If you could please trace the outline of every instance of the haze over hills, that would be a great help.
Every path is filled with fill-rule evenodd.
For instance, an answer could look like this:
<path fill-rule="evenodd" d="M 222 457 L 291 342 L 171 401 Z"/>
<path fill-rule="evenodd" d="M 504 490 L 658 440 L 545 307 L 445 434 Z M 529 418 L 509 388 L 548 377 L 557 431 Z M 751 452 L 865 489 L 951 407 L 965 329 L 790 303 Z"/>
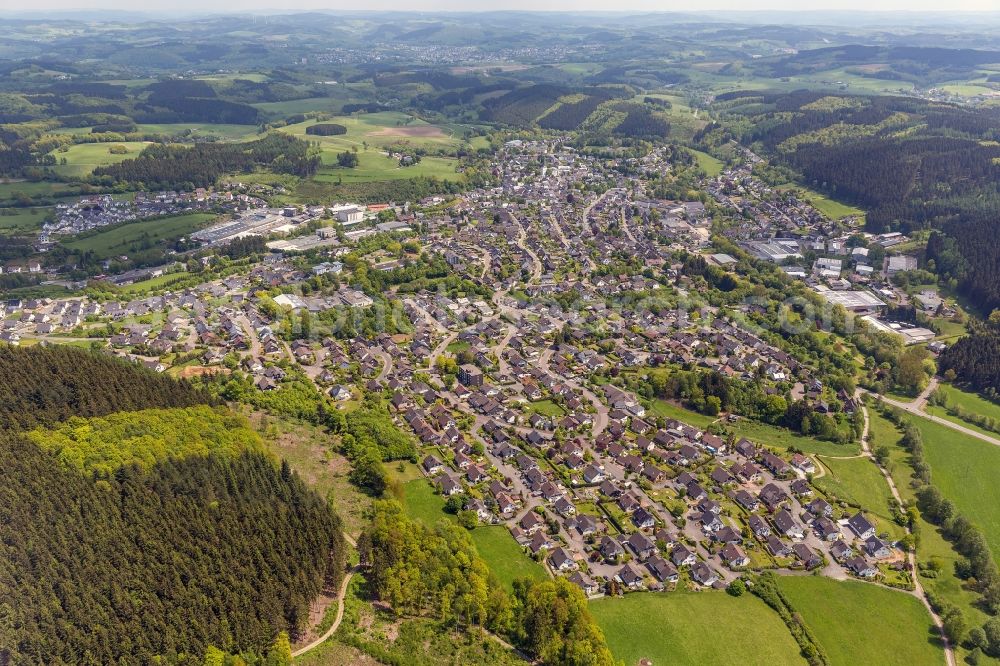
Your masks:
<path fill-rule="evenodd" d="M 212 5 L 117 12 L 4 8 L 0 29 L 0 557 L 0 663 L 300 664 L 611 666 L 615 664 L 1000 664 L 1000 290 L 1000 13 L 955 11 L 671 11 L 227 11 Z"/>

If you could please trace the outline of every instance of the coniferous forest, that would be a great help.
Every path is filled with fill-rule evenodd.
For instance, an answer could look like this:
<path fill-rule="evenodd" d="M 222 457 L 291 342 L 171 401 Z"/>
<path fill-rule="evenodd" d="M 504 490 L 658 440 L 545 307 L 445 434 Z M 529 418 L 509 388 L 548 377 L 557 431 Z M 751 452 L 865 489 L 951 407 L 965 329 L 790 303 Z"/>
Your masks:
<path fill-rule="evenodd" d="M 294 636 L 307 620 L 310 602 L 325 585 L 338 585 L 346 555 L 339 520 L 326 501 L 313 492 L 285 465 L 255 450 L 250 441 L 242 452 L 231 446 L 209 454 L 159 458 L 152 466 L 128 464 L 109 474 L 78 468 L 38 445 L 39 429 L 30 438 L 20 431 L 25 426 L 59 421 L 70 415 L 90 416 L 147 407 L 179 406 L 205 401 L 199 391 L 124 363 L 71 348 L 2 349 L 0 363 L 5 376 L 0 449 L 0 618 L 0 664 L 96 664 L 201 663 L 209 647 L 250 655 L 262 655 L 283 630 Z M 136 429 L 143 429 L 143 412 L 135 412 Z M 62 372 L 63 382 L 53 381 L 53 372 Z M 131 412 L 115 415 L 118 420 L 131 418 Z"/>

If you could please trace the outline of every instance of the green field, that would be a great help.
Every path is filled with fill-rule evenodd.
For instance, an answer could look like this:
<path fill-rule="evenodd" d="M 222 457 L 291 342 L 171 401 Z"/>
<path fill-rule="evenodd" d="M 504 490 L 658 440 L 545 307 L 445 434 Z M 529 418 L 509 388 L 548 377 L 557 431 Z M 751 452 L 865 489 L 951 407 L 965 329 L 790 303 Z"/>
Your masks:
<path fill-rule="evenodd" d="M 323 166 L 313 179 L 319 183 L 349 184 L 401 180 L 423 176 L 455 180 L 458 161 L 449 157 L 426 156 L 416 165 L 401 167 L 396 159 L 389 157 L 381 148 L 388 146 L 405 146 L 433 151 L 439 150 L 452 151 L 461 145 L 460 128 L 452 126 L 435 126 L 412 116 L 397 112 L 381 112 L 354 116 L 342 116 L 326 121 L 343 125 L 347 130 L 346 134 L 335 136 L 322 136 L 306 135 L 306 128 L 317 121 L 313 120 L 285 127 L 280 130 L 311 141 L 320 142 Z M 337 165 L 337 154 L 357 148 L 359 164 L 354 168 L 342 168 Z"/>
<path fill-rule="evenodd" d="M 793 607 L 801 616 L 827 654 L 833 666 L 854 666 L 858 664 L 908 664 L 919 665 L 940 664 L 944 658 L 929 616 L 919 600 L 908 594 L 854 581 L 838 581 L 818 576 L 788 577 L 779 577 L 779 585 Z"/>
<path fill-rule="evenodd" d="M 36 182 L 26 181 L 10 181 L 8 182 L 0 182 L 0 201 L 12 201 L 21 196 L 34 198 L 58 196 L 77 191 L 79 187 L 65 183 L 40 181 Z"/>
<path fill-rule="evenodd" d="M 458 178 L 455 169 L 458 164 L 458 160 L 436 157 L 424 157 L 418 164 L 402 168 L 396 159 L 391 158 L 373 148 L 366 151 L 362 150 L 358 153 L 359 165 L 354 168 L 344 168 L 337 166 L 337 152 L 344 151 L 330 150 L 325 147 L 322 155 L 323 165 L 314 177 L 317 182 L 338 183 L 363 183 L 367 182 L 401 180 L 423 176 L 454 180 Z"/>
<path fill-rule="evenodd" d="M 655 399 L 645 406 L 650 414 L 669 419 L 673 419 L 701 428 L 706 428 L 716 420 L 716 417 L 701 414 L 676 405 L 661 399 Z"/>
<path fill-rule="evenodd" d="M 606 598 L 590 602 L 591 612 L 603 630 L 614 656 L 629 666 L 635 666 L 642 659 L 650 659 L 654 665 L 737 664 L 798 665 L 806 663 L 799 653 L 799 648 L 778 616 L 758 598 L 748 594 L 735 598 L 721 591 L 679 592 L 668 593 L 634 593 L 621 598 Z"/>
<path fill-rule="evenodd" d="M 9 208 L 0 210 L 0 235 L 9 234 L 20 234 L 29 233 L 40 229 L 49 211 L 48 208 Z"/>
<path fill-rule="evenodd" d="M 66 152 L 54 151 L 49 154 L 57 160 L 57 165 L 53 167 L 53 171 L 62 176 L 72 178 L 82 178 L 90 175 L 94 168 L 118 163 L 124 160 L 137 157 L 148 142 L 120 142 L 118 143 L 87 143 L 70 145 Z M 125 154 L 114 154 L 109 151 L 112 146 L 123 146 L 129 151 Z M 66 159 L 67 163 L 61 165 L 61 159 Z"/>
<path fill-rule="evenodd" d="M 137 132 L 163 134 L 172 136 L 190 131 L 193 136 L 200 137 L 206 137 L 213 136 L 221 139 L 237 141 L 249 140 L 259 135 L 257 125 L 212 124 L 214 123 L 171 123 L 169 124 L 139 124 Z"/>
<path fill-rule="evenodd" d="M 1000 484 L 995 483 L 1000 471 L 1000 448 L 978 439 L 923 418 L 911 417 L 921 432 L 926 459 L 931 468 L 933 482 L 945 496 L 954 502 L 957 510 L 968 518 L 981 529 L 996 558 L 1000 558 Z"/>
<path fill-rule="evenodd" d="M 955 564 L 963 559 L 941 535 L 939 529 L 920 517 L 919 522 L 920 537 L 917 547 L 917 558 L 919 563 L 938 563 L 940 570 L 935 577 L 920 576 L 921 582 L 927 592 L 961 608 L 970 627 L 983 624 L 990 617 L 979 607 L 980 594 L 964 587 L 964 582 L 955 575 Z M 869 409 L 874 446 L 887 445 L 890 449 L 889 467 L 897 487 L 905 501 L 913 499 L 914 491 L 910 484 L 912 469 L 909 465 L 909 454 L 897 444 L 902 435 L 889 421 L 873 410 Z M 962 651 L 959 652 L 960 664 Z"/>
<path fill-rule="evenodd" d="M 973 392 L 965 391 L 949 384 L 940 384 L 937 391 L 946 398 L 948 405 L 959 408 L 967 412 L 994 419 L 1000 424 L 1000 406 L 988 400 Z M 926 409 L 931 414 L 960 424 L 991 436 L 1000 437 L 997 433 L 991 432 L 957 417 L 949 415 L 944 407 L 928 405 Z"/>
<path fill-rule="evenodd" d="M 829 218 L 834 220 L 849 216 L 864 216 L 864 210 L 833 200 L 822 194 L 800 185 L 787 184 L 776 188 L 782 191 L 795 191 L 798 198 L 807 201 L 821 213 Z"/>
<path fill-rule="evenodd" d="M 513 538 L 504 526 L 481 526 L 471 530 L 471 536 L 480 554 L 501 582 L 510 589 L 513 580 L 520 577 L 543 579 L 546 575 L 546 571 L 542 565 L 530 559 Z M 410 517 L 431 525 L 442 519 L 456 520 L 455 516 L 444 512 L 444 498 L 436 492 L 425 478 L 416 478 L 404 483 L 404 508 Z"/>
<path fill-rule="evenodd" d="M 820 462 L 827 469 L 824 476 L 814 476 L 814 485 L 824 492 L 837 498 L 861 506 L 870 519 L 874 521 L 880 533 L 887 532 L 895 539 L 902 538 L 905 534 L 905 529 L 893 521 L 889 509 L 893 499 L 888 485 L 875 463 L 870 458 L 857 458 L 843 459 L 821 458 Z"/>
<path fill-rule="evenodd" d="M 256 108 L 267 113 L 283 116 L 300 113 L 319 112 L 337 113 L 349 99 L 344 98 L 318 97 L 286 101 L 257 103 L 252 105 Z"/>
<path fill-rule="evenodd" d="M 534 580 L 542 580 L 548 576 L 544 566 L 527 557 L 519 544 L 515 541 L 505 526 L 479 526 L 470 533 L 480 554 L 500 580 L 508 589 L 512 589 L 512 582 L 519 578 L 528 578 Z"/>
<path fill-rule="evenodd" d="M 723 162 L 705 152 L 691 149 L 690 153 L 693 153 L 697 161 L 699 167 L 710 177 L 714 177 L 720 174 L 724 167 Z"/>
<path fill-rule="evenodd" d="M 217 217 L 210 213 L 191 213 L 177 216 L 135 222 L 116 226 L 92 235 L 65 242 L 65 246 L 73 250 L 93 252 L 99 260 L 136 251 L 139 246 L 174 240 L 184 237 Z"/>
<path fill-rule="evenodd" d="M 801 435 L 790 430 L 767 424 L 747 418 L 742 418 L 734 424 L 726 424 L 727 428 L 740 436 L 744 436 L 756 442 L 780 449 L 786 449 L 793 446 L 805 452 L 828 456 L 846 456 L 857 455 L 860 451 L 859 443 L 840 444 L 819 440 L 812 437 Z"/>
<path fill-rule="evenodd" d="M 339 153 L 356 145 L 361 150 L 364 143 L 375 147 L 404 143 L 416 147 L 431 149 L 443 148 L 448 149 L 457 148 L 461 143 L 461 137 L 455 135 L 452 127 L 438 127 L 403 112 L 382 112 L 352 116 L 339 116 L 323 121 L 343 125 L 347 130 L 346 134 L 335 136 L 320 136 L 306 135 L 306 127 L 317 122 L 313 120 L 284 127 L 281 131 L 320 142 L 323 146 Z"/>
<path fill-rule="evenodd" d="M 438 494 L 427 480 L 421 477 L 408 481 L 403 484 L 404 493 L 403 504 L 407 514 L 412 518 L 419 520 L 428 525 L 433 525 L 442 518 L 455 519 L 452 515 L 444 512 L 444 498 Z"/>

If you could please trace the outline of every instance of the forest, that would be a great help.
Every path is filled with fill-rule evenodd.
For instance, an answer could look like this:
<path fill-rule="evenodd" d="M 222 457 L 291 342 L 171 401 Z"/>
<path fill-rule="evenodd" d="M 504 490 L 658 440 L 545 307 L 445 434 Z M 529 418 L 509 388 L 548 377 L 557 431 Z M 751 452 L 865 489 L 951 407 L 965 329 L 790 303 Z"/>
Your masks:
<path fill-rule="evenodd" d="M 232 173 L 250 173 L 260 166 L 275 172 L 305 177 L 315 173 L 320 164 L 320 157 L 306 142 L 284 133 L 274 132 L 260 139 L 244 143 L 200 143 L 190 147 L 158 144 L 150 145 L 136 158 L 93 169 L 93 180 L 109 184 L 127 183 L 152 189 L 189 189 L 211 186 L 222 175 Z"/>
<path fill-rule="evenodd" d="M 0 471 L 0 614 L 0 663 L 143 663 L 200 664 L 210 647 L 250 656 L 266 654 L 285 631 L 294 638 L 307 622 L 310 602 L 324 586 L 339 584 L 346 555 L 340 522 L 327 501 L 310 490 L 288 466 L 263 453 L 259 438 L 244 422 L 194 387 L 117 359 L 66 346 L 0 349 Z"/>
<path fill-rule="evenodd" d="M 327 136 L 342 135 L 347 133 L 347 128 L 343 125 L 335 123 L 317 123 L 307 127 L 305 131 L 308 135 Z"/>
<path fill-rule="evenodd" d="M 135 466 L 120 467 L 112 477 L 95 481 L 73 469 L 66 469 L 25 438 L 5 433 L 0 442 L 0 598 L 18 603 L 2 602 L 6 621 L 0 629 L 0 641 L 12 663 L 119 663 L 151 663 L 159 655 L 169 663 L 197 663 L 209 644 L 229 650 L 263 652 L 281 630 L 295 634 L 307 620 L 309 604 L 325 583 L 336 585 L 344 554 L 339 522 L 325 501 L 306 488 L 300 479 L 262 455 L 247 453 L 235 458 L 200 456 L 158 463 L 147 472 Z"/>
<path fill-rule="evenodd" d="M 214 402 L 209 395 L 186 382 L 175 380 L 132 363 L 68 346 L 34 346 L 23 348 L 0 346 L 0 429 L 7 430 L 27 430 L 60 422 L 75 416 L 84 417 L 101 416 L 119 411 L 135 411 L 140 409 L 189 407 Z"/>

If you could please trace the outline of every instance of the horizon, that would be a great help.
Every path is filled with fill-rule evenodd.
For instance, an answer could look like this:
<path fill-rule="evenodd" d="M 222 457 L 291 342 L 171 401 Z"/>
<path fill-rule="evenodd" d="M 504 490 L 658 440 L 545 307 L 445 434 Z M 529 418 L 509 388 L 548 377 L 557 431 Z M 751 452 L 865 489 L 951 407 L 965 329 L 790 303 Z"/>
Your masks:
<path fill-rule="evenodd" d="M 538 8 L 537 4 L 516 0 L 501 7 L 487 6 L 485 0 L 420 0 L 376 0 L 365 9 L 357 9 L 346 3 L 337 3 L 333 6 L 325 0 L 303 0 L 297 7 L 274 7 L 271 0 L 250 0 L 237 3 L 233 0 L 220 0 L 209 3 L 181 0 L 166 8 L 130 9 L 131 4 L 120 0 L 107 0 L 99 5 L 85 0 L 42 0 L 30 8 L 0 8 L 0 15 L 33 18 L 57 17 L 67 14 L 90 16 L 116 12 L 125 16 L 175 18 L 179 16 L 201 17 L 219 15 L 259 14 L 276 16 L 309 13 L 360 15 L 378 13 L 429 14 L 563 14 L 620 16 L 681 14 L 699 16 L 722 14 L 745 19 L 755 15 L 782 15 L 792 23 L 802 23 L 801 18 L 820 15 L 831 16 L 844 15 L 872 17 L 885 16 L 918 18 L 922 16 L 939 18 L 959 14 L 965 17 L 973 15 L 1000 16 L 1000 8 L 989 0 L 956 0 L 952 6 L 943 9 L 936 0 L 849 0 L 834 6 L 795 7 L 792 0 L 764 0 L 755 6 L 733 0 L 709 0 L 708 6 L 699 9 L 665 8 L 654 0 L 631 0 L 626 8 L 608 9 L 594 0 L 565 6 L 573 0 L 554 0 L 545 8 Z"/>

